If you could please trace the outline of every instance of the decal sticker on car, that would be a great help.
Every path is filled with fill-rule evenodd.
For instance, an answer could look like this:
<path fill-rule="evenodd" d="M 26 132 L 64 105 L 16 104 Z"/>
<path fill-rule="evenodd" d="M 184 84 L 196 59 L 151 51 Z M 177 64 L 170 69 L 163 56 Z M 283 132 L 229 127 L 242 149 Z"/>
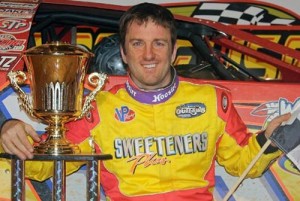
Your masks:
<path fill-rule="evenodd" d="M 0 51 L 23 51 L 25 48 L 25 44 L 26 40 L 22 39 L 15 39 L 17 38 L 13 35 L 9 34 L 0 34 Z"/>
<path fill-rule="evenodd" d="M 14 54 L 9 54 L 1 53 L 0 58 L 0 71 L 8 71 L 12 69 L 13 69 L 13 68 L 19 60 L 21 58 L 19 54 L 13 55 Z"/>
<path fill-rule="evenodd" d="M 31 23 L 32 22 L 27 22 L 27 21 L 23 19 L 10 18 L 6 18 L 4 19 L 0 19 L 0 32 L 7 33 L 22 33 L 26 32 L 30 29 Z"/>

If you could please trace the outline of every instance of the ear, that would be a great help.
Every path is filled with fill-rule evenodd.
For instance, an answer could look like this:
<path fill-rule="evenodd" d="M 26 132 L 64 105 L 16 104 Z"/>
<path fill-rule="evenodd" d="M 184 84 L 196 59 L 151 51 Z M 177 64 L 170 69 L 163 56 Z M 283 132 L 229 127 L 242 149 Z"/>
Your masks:
<path fill-rule="evenodd" d="M 120 51 L 122 58 L 123 62 L 127 64 L 128 64 L 127 61 L 127 59 L 123 48 L 120 44 Z"/>
<path fill-rule="evenodd" d="M 171 63 L 173 63 L 175 61 L 177 52 L 177 43 L 175 43 L 173 50 L 171 60 L 172 58 Z"/>

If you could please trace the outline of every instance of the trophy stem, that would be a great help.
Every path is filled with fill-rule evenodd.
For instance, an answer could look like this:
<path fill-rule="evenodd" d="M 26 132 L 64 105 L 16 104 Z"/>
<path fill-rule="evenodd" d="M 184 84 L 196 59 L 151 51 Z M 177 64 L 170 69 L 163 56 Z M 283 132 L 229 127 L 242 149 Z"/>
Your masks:
<path fill-rule="evenodd" d="M 66 118 L 55 115 L 57 116 L 52 116 L 49 125 L 46 129 L 48 136 L 46 140 L 38 145 L 34 147 L 34 152 L 40 154 L 49 154 L 53 155 L 66 154 L 75 154 L 80 153 L 80 150 L 78 146 L 70 143 L 65 137 L 65 133 L 67 129 L 66 129 L 64 125 L 66 120 Z"/>

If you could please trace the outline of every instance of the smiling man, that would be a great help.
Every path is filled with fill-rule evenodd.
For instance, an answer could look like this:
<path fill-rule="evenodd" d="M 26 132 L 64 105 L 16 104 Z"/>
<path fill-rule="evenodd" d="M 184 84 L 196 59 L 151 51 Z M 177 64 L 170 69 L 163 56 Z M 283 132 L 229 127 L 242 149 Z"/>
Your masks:
<path fill-rule="evenodd" d="M 248 132 L 246 127 L 233 106 L 230 92 L 225 88 L 208 84 L 196 84 L 179 77 L 172 66 L 176 53 L 176 30 L 174 18 L 170 11 L 158 5 L 147 3 L 143 3 L 132 7 L 120 18 L 120 28 L 121 54 L 124 61 L 128 66 L 128 79 L 125 84 L 117 85 L 109 91 L 103 91 L 98 94 L 92 112 L 84 119 L 66 124 L 68 130 L 67 137 L 71 142 L 79 145 L 82 152 L 91 152 L 92 148 L 89 143 L 89 139 L 94 138 L 97 153 L 111 154 L 115 157 L 111 160 L 101 161 L 101 183 L 108 200 L 117 201 L 180 201 L 189 200 L 206 201 L 213 200 L 213 191 L 215 184 L 215 161 L 226 168 L 229 173 L 237 176 L 241 174 L 252 160 L 259 152 L 267 137 L 271 135 L 274 129 L 289 118 L 289 114 L 278 117 L 271 121 L 265 131 L 260 134 L 252 134 Z M 1 135 L 1 144 L 5 152 L 16 155 L 23 159 L 32 158 L 34 149 L 26 135 L 37 141 L 41 140 L 32 127 L 18 120 L 9 120 L 2 126 Z M 26 162 L 26 172 L 28 177 L 38 180 L 44 180 L 50 177 L 53 171 L 51 164 L 46 162 Z M 282 153 L 275 147 L 269 147 L 247 176 L 256 177 L 261 175 L 273 160 Z M 77 170 L 83 164 L 75 163 L 67 163 L 67 173 L 71 173 Z"/>

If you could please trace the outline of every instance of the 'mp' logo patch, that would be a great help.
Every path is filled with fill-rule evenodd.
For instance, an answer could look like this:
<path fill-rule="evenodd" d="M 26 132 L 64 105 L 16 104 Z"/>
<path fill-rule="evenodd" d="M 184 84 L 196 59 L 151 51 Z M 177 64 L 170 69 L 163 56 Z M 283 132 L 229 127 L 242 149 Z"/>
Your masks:
<path fill-rule="evenodd" d="M 123 122 L 127 122 L 133 120 L 135 117 L 135 112 L 127 107 L 128 106 L 122 106 L 122 107 L 118 109 L 117 107 L 115 110 L 115 117 L 118 121 Z"/>

